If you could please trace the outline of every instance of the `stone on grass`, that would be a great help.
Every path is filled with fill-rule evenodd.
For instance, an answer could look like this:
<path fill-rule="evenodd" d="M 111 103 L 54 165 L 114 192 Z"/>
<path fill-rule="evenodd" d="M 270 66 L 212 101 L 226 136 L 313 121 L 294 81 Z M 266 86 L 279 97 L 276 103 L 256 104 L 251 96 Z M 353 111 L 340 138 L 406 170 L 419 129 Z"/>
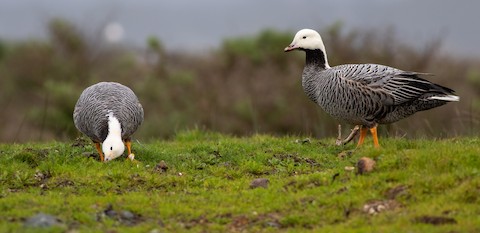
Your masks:
<path fill-rule="evenodd" d="M 265 178 L 256 178 L 258 179 L 254 179 L 250 184 L 250 188 L 254 189 L 257 188 L 261 187 L 264 188 L 268 188 L 269 180 Z"/>
<path fill-rule="evenodd" d="M 372 172 L 374 168 L 376 163 L 373 159 L 366 157 L 362 157 L 357 163 L 357 170 L 358 174 L 362 174 Z"/>
<path fill-rule="evenodd" d="M 62 225 L 59 219 L 58 219 L 54 216 L 47 214 L 43 213 L 39 213 L 35 215 L 26 219 L 24 223 L 24 226 L 27 227 L 43 227 L 60 226 Z"/>

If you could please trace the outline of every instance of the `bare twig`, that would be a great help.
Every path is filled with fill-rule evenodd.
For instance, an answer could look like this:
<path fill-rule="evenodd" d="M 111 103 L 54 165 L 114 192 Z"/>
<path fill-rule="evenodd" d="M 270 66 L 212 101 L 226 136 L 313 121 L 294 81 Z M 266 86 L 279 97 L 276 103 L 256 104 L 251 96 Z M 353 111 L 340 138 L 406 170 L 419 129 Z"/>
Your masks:
<path fill-rule="evenodd" d="M 352 129 L 350 134 L 344 139 L 342 141 L 342 137 L 341 135 L 342 131 L 341 130 L 341 126 L 339 123 L 338 128 L 338 136 L 335 144 L 338 146 L 344 145 L 350 142 L 357 134 L 360 129 L 360 127 L 361 126 L 357 125 Z"/>

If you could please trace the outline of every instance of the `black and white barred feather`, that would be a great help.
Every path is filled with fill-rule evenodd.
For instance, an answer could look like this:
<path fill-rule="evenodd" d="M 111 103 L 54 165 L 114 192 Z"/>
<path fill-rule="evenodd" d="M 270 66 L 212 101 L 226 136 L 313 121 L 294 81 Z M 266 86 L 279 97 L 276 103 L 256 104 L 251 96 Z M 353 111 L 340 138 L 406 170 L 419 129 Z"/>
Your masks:
<path fill-rule="evenodd" d="M 137 97 L 131 89 L 121 84 L 113 82 L 100 82 L 89 87 L 84 90 L 76 103 L 73 115 L 75 125 L 77 129 L 89 137 L 95 142 L 103 142 L 106 138 L 108 134 L 108 115 L 111 113 L 117 118 L 121 125 L 122 139 L 129 139 L 142 123 L 144 118 L 144 111 Z"/>

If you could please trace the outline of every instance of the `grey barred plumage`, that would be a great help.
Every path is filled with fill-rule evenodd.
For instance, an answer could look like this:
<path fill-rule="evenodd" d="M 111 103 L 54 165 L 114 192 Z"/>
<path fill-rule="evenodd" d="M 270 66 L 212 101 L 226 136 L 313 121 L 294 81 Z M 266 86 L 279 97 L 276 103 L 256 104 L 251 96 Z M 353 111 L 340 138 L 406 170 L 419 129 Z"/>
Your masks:
<path fill-rule="evenodd" d="M 131 137 L 142 123 L 144 118 L 144 111 L 137 97 L 131 89 L 121 84 L 113 82 L 100 82 L 85 89 L 80 96 L 75 106 L 73 117 L 76 128 L 89 137 L 96 143 L 100 143 L 105 141 L 109 133 L 109 115 L 117 119 L 120 124 L 121 136 L 122 140 L 129 142 Z M 129 145 L 127 146 L 130 151 Z"/>
<path fill-rule="evenodd" d="M 345 122 L 370 128 L 374 127 L 378 124 L 385 124 L 395 122 L 411 115 L 417 112 L 437 107 L 452 101 L 459 101 L 459 97 L 455 95 L 453 90 L 431 82 L 419 77 L 426 74 L 399 70 L 395 68 L 376 64 L 350 64 L 331 67 L 329 66 L 324 45 L 320 36 L 315 30 L 303 29 L 296 34 L 294 40 L 284 51 L 291 51 L 297 49 L 306 51 L 306 62 L 302 76 L 302 87 L 309 98 L 320 106 L 333 117 Z"/>

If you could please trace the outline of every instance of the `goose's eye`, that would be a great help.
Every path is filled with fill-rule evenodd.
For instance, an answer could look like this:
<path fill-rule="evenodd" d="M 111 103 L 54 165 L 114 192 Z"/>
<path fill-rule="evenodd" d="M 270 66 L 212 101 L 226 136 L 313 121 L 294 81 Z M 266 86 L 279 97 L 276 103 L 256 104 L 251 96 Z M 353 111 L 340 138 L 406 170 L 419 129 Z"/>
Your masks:
<path fill-rule="evenodd" d="M 303 35 L 303 39 L 306 39 L 308 37 L 304 36 Z"/>
<path fill-rule="evenodd" d="M 110 150 L 113 150 L 113 147 L 110 147 Z"/>

